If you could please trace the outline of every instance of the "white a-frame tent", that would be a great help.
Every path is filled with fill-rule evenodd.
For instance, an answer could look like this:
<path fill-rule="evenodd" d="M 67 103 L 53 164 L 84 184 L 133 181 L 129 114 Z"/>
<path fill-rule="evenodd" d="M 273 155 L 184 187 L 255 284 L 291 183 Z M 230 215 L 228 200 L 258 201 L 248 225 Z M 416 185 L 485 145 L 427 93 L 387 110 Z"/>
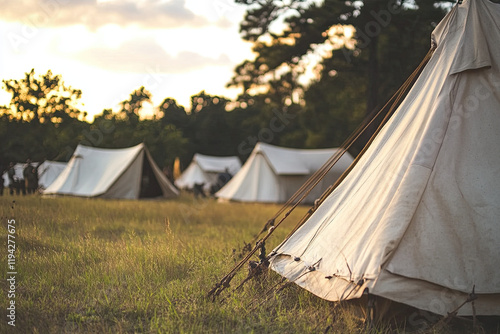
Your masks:
<path fill-rule="evenodd" d="M 466 315 L 500 315 L 500 24 L 500 5 L 487 0 L 466 0 L 453 8 L 434 30 L 432 38 L 436 48 L 429 62 L 403 102 L 349 174 L 299 230 L 277 247 L 270 265 L 277 272 L 322 298 L 333 301 L 359 298 L 364 292 L 442 315 L 457 309 L 474 292 L 477 299 L 460 307 L 458 313 Z"/>
<path fill-rule="evenodd" d="M 47 195 L 68 195 L 72 196 L 129 199 L 164 197 L 169 198 L 177 196 L 179 192 L 168 180 L 155 163 L 144 144 L 140 144 L 133 147 L 121 149 L 107 149 L 90 147 L 79 145 L 65 168 L 57 178 L 43 193 Z"/>
<path fill-rule="evenodd" d="M 238 157 L 234 156 L 219 157 L 217 156 L 209 156 L 196 153 L 193 158 L 190 164 L 177 180 L 176 178 L 175 182 L 176 186 L 182 189 L 192 189 L 195 184 L 204 184 L 204 189 L 209 190 L 212 185 L 216 184 L 218 174 L 227 172 L 231 175 L 235 175 L 241 167 L 241 163 Z"/>
<path fill-rule="evenodd" d="M 248 159 L 240 170 L 215 196 L 221 200 L 228 200 L 248 202 L 260 202 L 277 203 L 286 202 L 314 172 L 321 168 L 323 164 L 337 152 L 337 148 L 325 149 L 301 149 L 285 148 L 258 142 Z M 311 192 L 302 202 L 306 203 L 312 203 L 347 169 L 354 159 L 346 152 L 334 167 L 320 183 Z"/>
<path fill-rule="evenodd" d="M 45 189 L 52 184 L 52 183 L 62 172 L 65 168 L 67 164 L 66 162 L 62 162 L 50 161 L 46 160 L 38 166 L 39 186 L 40 188 Z"/>

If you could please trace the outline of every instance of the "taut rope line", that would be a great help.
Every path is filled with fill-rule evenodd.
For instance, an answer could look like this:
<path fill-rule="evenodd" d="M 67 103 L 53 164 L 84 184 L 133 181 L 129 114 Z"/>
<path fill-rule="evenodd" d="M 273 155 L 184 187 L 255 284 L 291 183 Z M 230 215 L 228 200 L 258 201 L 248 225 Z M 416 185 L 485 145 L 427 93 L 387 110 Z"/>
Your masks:
<path fill-rule="evenodd" d="M 342 156 L 381 114 L 384 110 L 389 109 L 379 126 L 368 142 L 350 166 L 333 185 L 328 188 L 315 203 L 315 205 L 302 217 L 297 224 L 277 248 L 278 249 L 305 222 L 345 178 L 355 166 L 392 115 L 431 57 L 435 48 L 434 44 L 419 65 L 387 103 L 377 112 L 373 112 L 365 118 L 358 128 L 353 132 L 339 148 L 336 153 L 297 190 L 291 197 L 265 225 L 261 231 L 254 238 L 255 245 L 251 251 L 241 260 L 208 292 L 208 296 L 214 299 L 224 290 L 229 286 L 237 271 L 254 255 L 257 250 L 263 246 L 266 240 L 270 237 L 273 232 L 307 196 L 312 190 L 325 176 L 338 161 Z M 276 219 L 285 212 L 286 212 L 280 220 L 275 224 Z M 266 231 L 266 235 L 258 241 L 255 241 Z M 275 254 L 274 251 L 266 258 L 268 259 Z"/>

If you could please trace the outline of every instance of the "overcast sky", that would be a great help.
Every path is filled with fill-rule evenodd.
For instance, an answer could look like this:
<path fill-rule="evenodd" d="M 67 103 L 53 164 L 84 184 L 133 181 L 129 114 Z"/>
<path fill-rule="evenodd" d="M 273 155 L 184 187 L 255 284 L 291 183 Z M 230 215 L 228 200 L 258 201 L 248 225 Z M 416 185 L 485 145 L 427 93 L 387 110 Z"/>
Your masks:
<path fill-rule="evenodd" d="M 133 90 L 143 86 L 153 94 L 153 103 L 156 107 L 166 97 L 175 98 L 180 105 L 190 108 L 190 96 L 204 90 L 209 94 L 234 98 L 237 92 L 227 90 L 225 86 L 232 76 L 234 67 L 244 60 L 252 58 L 251 46 L 240 38 L 238 30 L 246 8 L 235 4 L 230 0 L 19 0 L 0 0 L 0 36 L 1 40 L 0 57 L 0 79 L 20 79 L 34 67 L 36 74 L 45 74 L 48 69 L 61 75 L 66 85 L 82 90 L 83 110 L 92 115 L 101 113 L 104 108 L 115 108 L 119 102 L 125 100 Z M 0 93 L 0 104 L 7 104 L 10 96 L 3 89 Z"/>

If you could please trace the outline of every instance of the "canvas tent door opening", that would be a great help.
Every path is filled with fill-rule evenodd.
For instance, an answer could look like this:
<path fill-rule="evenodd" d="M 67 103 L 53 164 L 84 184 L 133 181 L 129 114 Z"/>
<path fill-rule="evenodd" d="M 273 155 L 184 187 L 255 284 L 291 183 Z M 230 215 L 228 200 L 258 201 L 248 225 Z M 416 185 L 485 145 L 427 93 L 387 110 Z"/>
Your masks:
<path fill-rule="evenodd" d="M 139 198 L 153 198 L 162 196 L 162 190 L 159 183 L 149 162 L 145 154 L 143 160 L 143 166 L 141 178 L 141 182 Z"/>

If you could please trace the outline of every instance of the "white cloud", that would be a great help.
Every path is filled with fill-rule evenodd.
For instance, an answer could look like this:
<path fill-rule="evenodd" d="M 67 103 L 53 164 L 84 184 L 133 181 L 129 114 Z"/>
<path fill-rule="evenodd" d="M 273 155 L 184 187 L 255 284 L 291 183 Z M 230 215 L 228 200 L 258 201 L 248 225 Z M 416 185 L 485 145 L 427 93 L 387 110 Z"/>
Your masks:
<path fill-rule="evenodd" d="M 209 94 L 234 98 L 237 93 L 224 87 L 233 75 L 234 67 L 245 59 L 252 57 L 251 46 L 239 37 L 238 24 L 243 16 L 244 8 L 234 5 L 233 0 L 173 0 L 169 1 L 147 0 L 93 0 L 26 0 L 10 1 L 0 0 L 0 45 L 0 65 L 1 79 L 15 79 L 34 68 L 37 74 L 44 74 L 49 68 L 56 74 L 60 74 L 66 83 L 83 91 L 82 102 L 86 105 L 83 109 L 92 115 L 100 112 L 105 108 L 115 108 L 118 102 L 125 100 L 132 91 L 142 86 L 151 91 L 155 106 L 167 97 L 173 98 L 188 108 L 191 96 L 204 90 Z M 0 105 L 8 102 L 8 96 L 0 93 Z"/>
<path fill-rule="evenodd" d="M 153 69 L 157 72 L 164 73 L 179 73 L 188 72 L 210 66 L 220 66 L 231 65 L 231 62 L 227 56 L 223 54 L 216 58 L 206 57 L 198 53 L 187 51 L 180 51 L 174 56 L 169 54 L 152 39 L 137 39 L 126 42 L 116 49 L 108 48 L 94 48 L 83 51 L 73 58 L 97 67 L 108 70 L 120 72 L 127 72 L 144 73 L 149 69 Z"/>
<path fill-rule="evenodd" d="M 78 24 L 82 24 L 92 29 L 108 24 L 114 24 L 125 26 L 136 24 L 148 28 L 162 28 L 177 27 L 186 25 L 193 26 L 205 26 L 210 23 L 204 16 L 195 14 L 185 6 L 185 0 L 172 0 L 168 1 L 152 0 L 135 1 L 131 0 L 100 1 L 92 0 L 20 0 L 16 1 L 6 0 L 0 0 L 0 20 L 10 22 L 21 21 L 28 25 L 32 25 L 37 27 L 66 26 Z"/>

